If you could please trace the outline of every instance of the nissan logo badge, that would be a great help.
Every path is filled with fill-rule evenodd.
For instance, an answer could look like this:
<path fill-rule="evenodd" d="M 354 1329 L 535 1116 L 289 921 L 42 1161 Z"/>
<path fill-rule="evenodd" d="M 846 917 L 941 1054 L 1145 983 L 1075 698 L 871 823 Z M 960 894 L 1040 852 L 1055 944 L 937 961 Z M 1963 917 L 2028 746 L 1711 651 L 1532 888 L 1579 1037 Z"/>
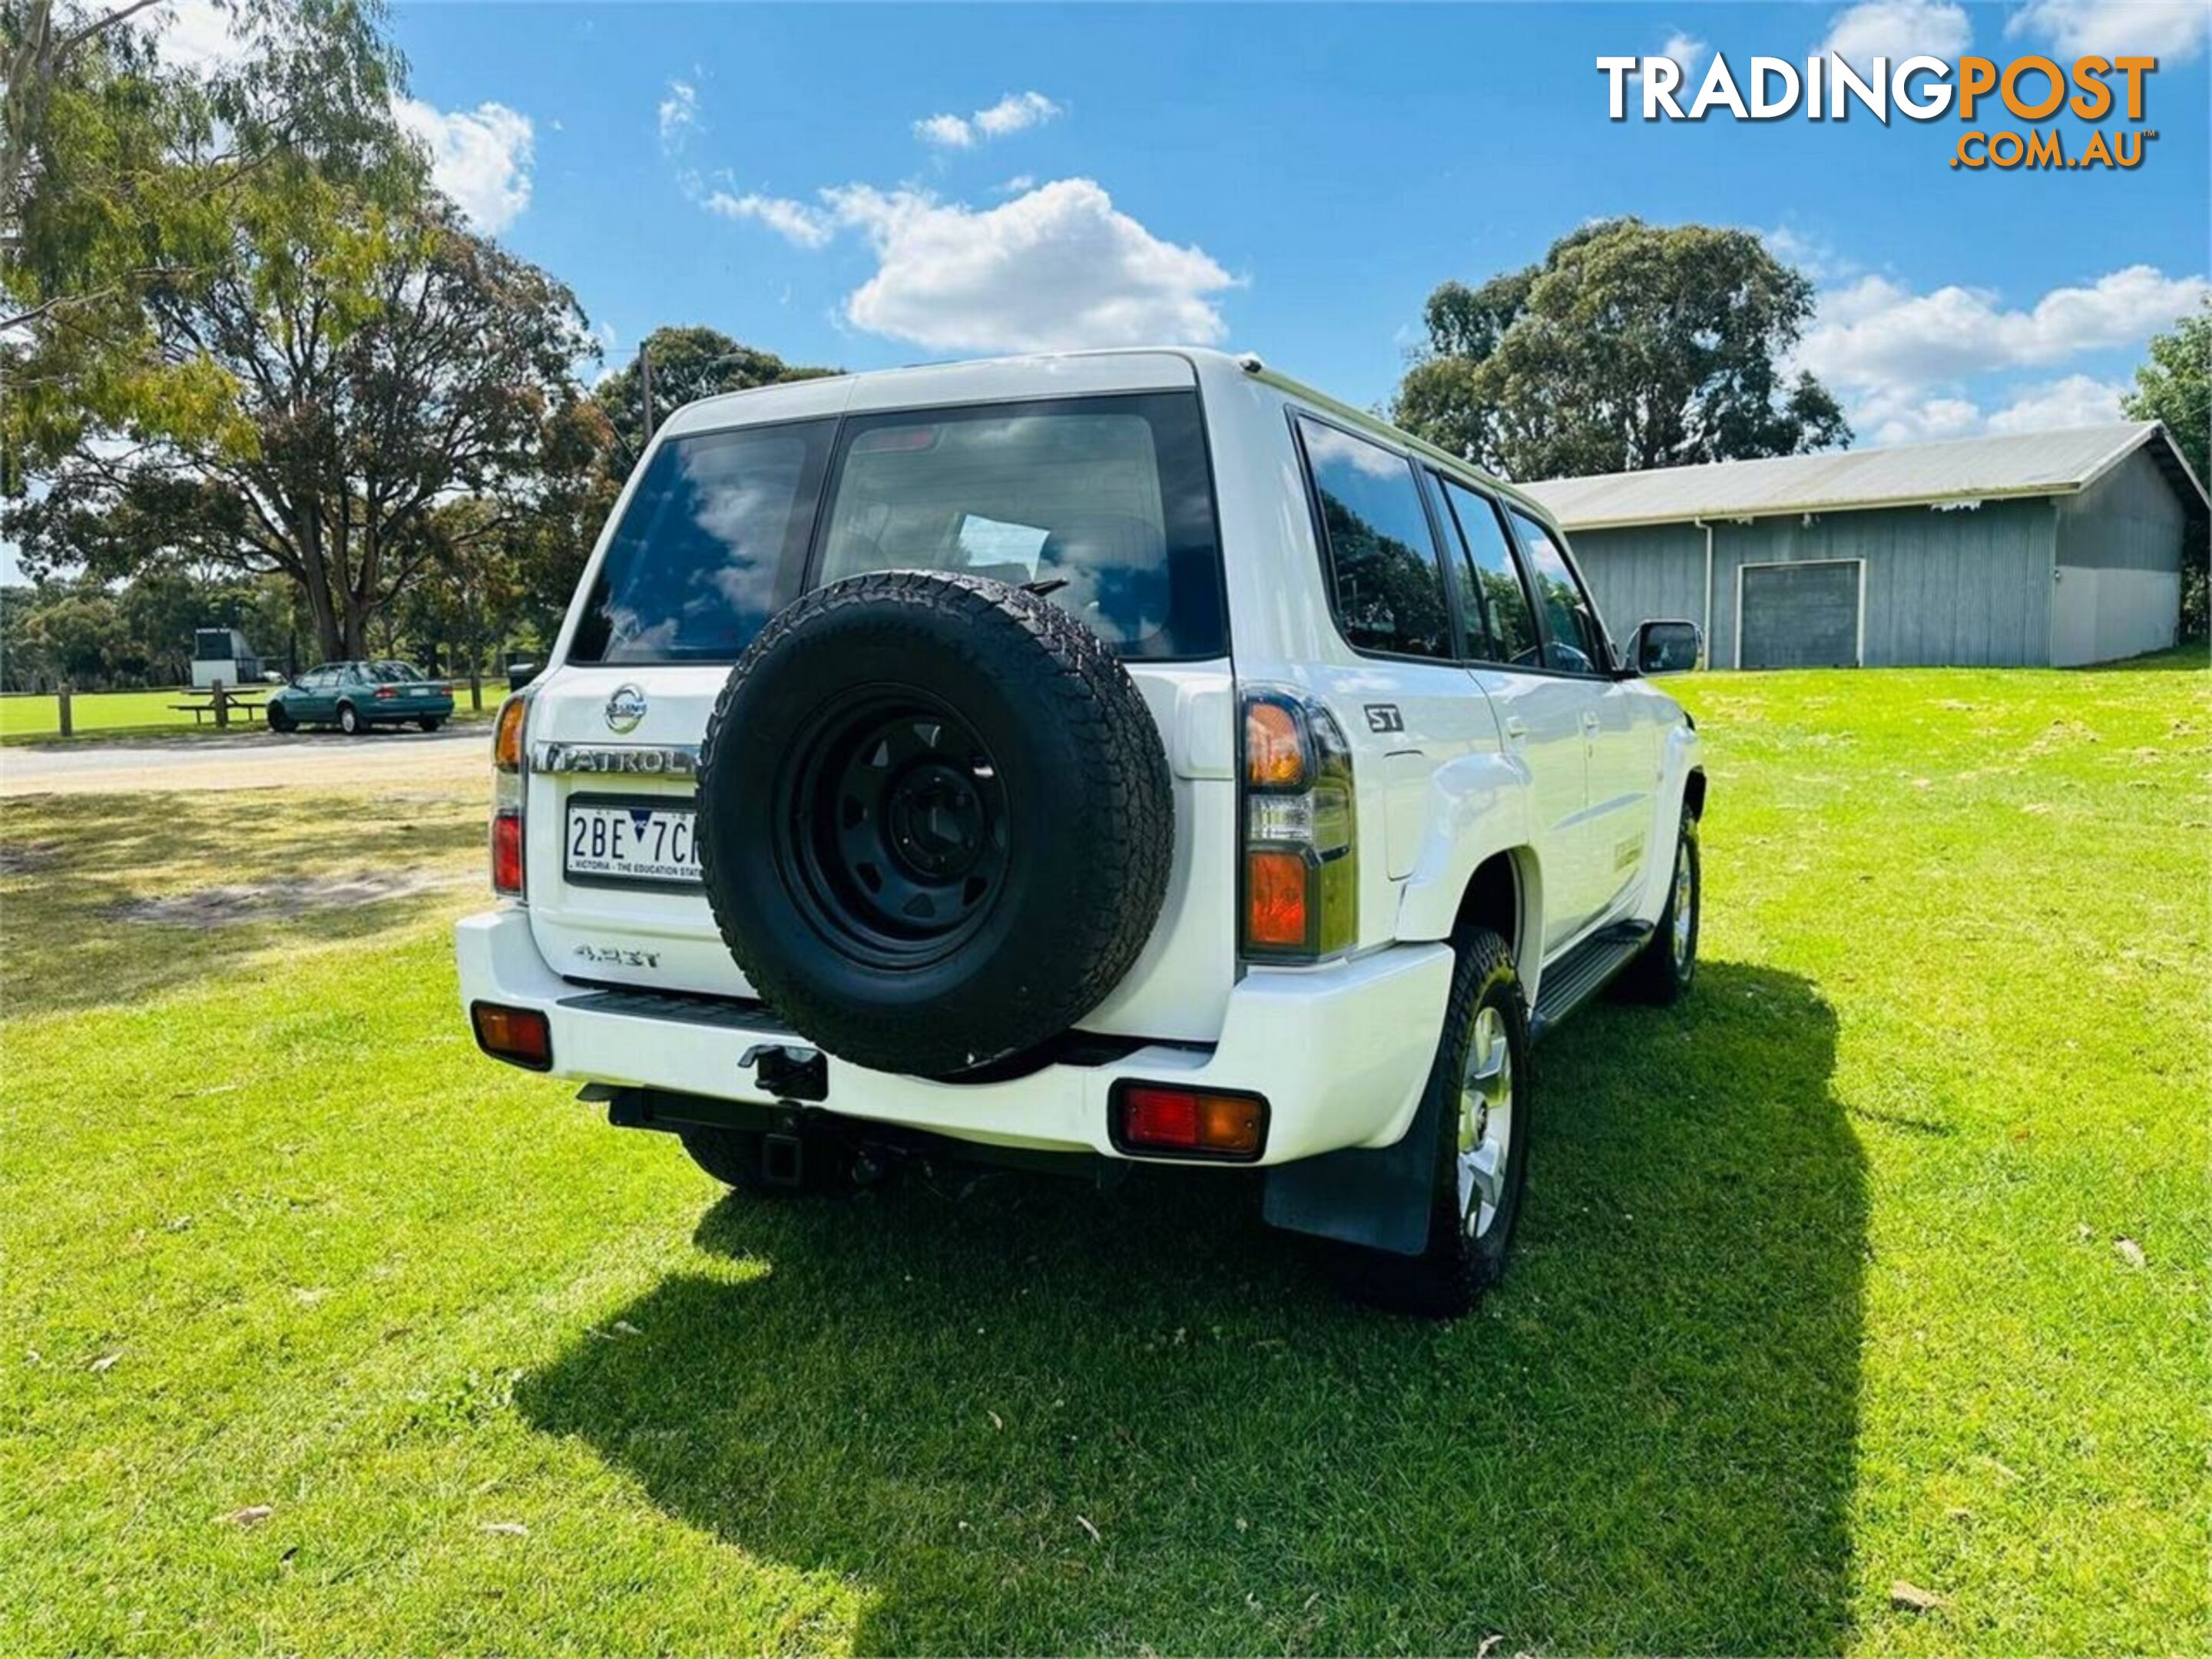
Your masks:
<path fill-rule="evenodd" d="M 647 707 L 646 696 L 640 686 L 626 684 L 616 689 L 605 704 L 605 717 L 608 728 L 617 733 L 627 733 L 635 729 L 644 719 Z"/>

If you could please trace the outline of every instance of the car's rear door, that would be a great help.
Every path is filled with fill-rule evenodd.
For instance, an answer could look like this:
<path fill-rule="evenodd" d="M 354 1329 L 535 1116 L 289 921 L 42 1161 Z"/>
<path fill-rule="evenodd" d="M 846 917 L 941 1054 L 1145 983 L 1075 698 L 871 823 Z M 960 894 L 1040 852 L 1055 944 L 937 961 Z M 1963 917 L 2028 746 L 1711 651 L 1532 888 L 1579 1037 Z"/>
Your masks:
<path fill-rule="evenodd" d="M 1554 951 L 1588 926 L 1595 913 L 1587 835 L 1589 794 L 1588 686 L 1582 678 L 1560 673 L 1548 662 L 1525 571 L 1516 554 L 1501 507 L 1492 496 L 1455 477 L 1446 477 L 1441 489 L 1459 544 L 1455 568 L 1468 624 L 1468 671 L 1490 699 L 1503 736 L 1505 751 L 1525 772 L 1534 821 L 1531 827 L 1542 883 L 1545 953 Z"/>
<path fill-rule="evenodd" d="M 627 492 L 550 671 L 532 692 L 526 842 L 532 931 L 549 965 L 573 979 L 732 997 L 752 994 L 721 938 L 696 875 L 690 822 L 700 744 L 730 667 L 771 617 L 808 586 L 874 569 L 958 568 L 1036 587 L 1115 644 L 1160 726 L 1173 777 L 1178 830 L 1168 899 L 1145 957 L 1084 1024 L 1085 1030 L 1194 1040 L 1215 1036 L 1234 967 L 1235 812 L 1232 690 L 1203 426 L 1187 361 L 1167 357 L 1070 364 L 1044 398 L 1011 382 L 1016 368 L 931 371 L 750 394 L 744 423 L 665 434 Z M 975 395 L 952 404 L 920 401 L 921 382 Z"/>
<path fill-rule="evenodd" d="M 286 700 L 295 718 L 303 721 L 319 721 L 332 719 L 336 704 L 332 691 L 337 672 L 336 665 L 324 665 L 311 671 L 301 678 L 301 690 Z"/>
<path fill-rule="evenodd" d="M 1587 789 L 1585 903 L 1592 921 L 1613 916 L 1639 891 L 1649 848 L 1658 768 L 1656 734 L 1639 689 L 1613 676 L 1610 647 L 1596 609 L 1559 534 L 1526 513 L 1516 510 L 1509 514 L 1523 553 L 1546 637 L 1546 650 L 1556 670 L 1578 688 L 1586 744 Z"/>

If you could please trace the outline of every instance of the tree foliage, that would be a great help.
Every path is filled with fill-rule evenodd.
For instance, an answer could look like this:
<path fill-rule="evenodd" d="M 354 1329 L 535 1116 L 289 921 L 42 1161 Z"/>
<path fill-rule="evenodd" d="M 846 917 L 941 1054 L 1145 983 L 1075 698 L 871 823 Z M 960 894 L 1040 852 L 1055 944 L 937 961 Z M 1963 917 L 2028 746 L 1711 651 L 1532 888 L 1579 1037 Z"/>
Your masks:
<path fill-rule="evenodd" d="M 1403 380 L 1393 413 L 1398 425 L 1509 477 L 1524 480 L 1805 453 L 1849 442 L 1850 432 L 1835 398 L 1808 373 L 1790 376 L 1784 367 L 1814 310 L 1811 283 L 1778 261 L 1753 233 L 1699 226 L 1657 228 L 1630 216 L 1585 226 L 1553 244 L 1540 264 L 1503 274 L 1474 289 L 1450 281 L 1433 291 L 1425 307 L 1427 345 Z"/>
<path fill-rule="evenodd" d="M 174 567 L 151 571 L 128 583 L 113 586 L 92 577 L 55 579 L 32 585 L 0 586 L 0 690 L 51 690 L 65 683 L 82 691 L 183 684 L 189 680 L 194 629 L 202 627 L 237 627 L 271 666 L 283 666 L 296 633 L 295 595 L 288 585 L 271 578 L 242 578 Z"/>
<path fill-rule="evenodd" d="M 56 9 L 50 0 L 0 0 L 0 51 L 9 80 L 0 97 L 0 331 L 9 394 L 3 420 L 9 483 L 102 429 L 175 432 L 241 445 L 250 441 L 221 367 L 201 355 L 167 349 L 146 303 L 155 293 L 187 291 L 222 272 L 237 249 L 240 227 L 311 218 L 326 191 L 338 186 L 392 208 L 416 199 L 425 186 L 425 159 L 400 139 L 389 110 L 400 65 L 380 36 L 378 0 L 220 0 L 237 51 L 217 63 L 187 69 L 165 61 L 155 48 L 160 11 L 136 0 Z"/>
<path fill-rule="evenodd" d="M 2212 488 L 2212 299 L 2193 314 L 2179 319 L 2172 331 L 2155 337 L 2148 345 L 2148 360 L 2136 369 L 2136 389 L 2123 399 L 2124 410 L 2133 420 L 2159 420 L 2166 425 L 2197 479 Z M 2203 516 L 2194 516 L 2185 547 L 2182 587 L 2182 627 L 2185 635 L 2199 637 L 2208 631 L 2208 538 Z"/>
<path fill-rule="evenodd" d="M 108 29 L 53 70 L 26 179 L 22 257 L 9 269 L 26 343 L 15 349 L 7 438 L 43 488 L 19 495 L 7 518 L 33 570 L 77 566 L 113 578 L 182 557 L 288 577 L 300 586 L 324 656 L 364 655 L 371 619 L 451 544 L 430 527 L 434 507 L 457 493 L 485 497 L 519 514 L 543 494 L 546 429 L 577 397 L 570 365 L 588 349 L 574 298 L 543 272 L 468 232 L 389 114 L 399 67 L 376 31 L 378 14 L 354 0 L 241 0 L 234 21 L 240 65 L 199 76 L 166 66 L 131 29 Z"/>
<path fill-rule="evenodd" d="M 704 397 L 837 374 L 837 369 L 787 364 L 775 354 L 747 345 L 713 327 L 696 325 L 658 327 L 644 339 L 640 355 L 599 381 L 592 395 L 604 414 L 613 441 L 607 452 L 608 467 L 623 475 L 642 451 L 647 437 L 641 357 L 651 359 L 655 426 L 680 406 Z"/>
<path fill-rule="evenodd" d="M 445 539 L 429 533 L 432 508 L 456 491 L 501 498 L 521 513 L 541 489 L 545 428 L 573 396 L 568 364 L 581 348 L 581 319 L 568 293 L 539 270 L 462 229 L 450 207 L 434 203 L 400 218 L 335 192 L 312 219 L 241 228 L 234 258 L 208 281 L 149 292 L 146 308 L 165 356 L 209 362 L 231 383 L 228 407 L 245 428 L 137 430 L 124 447 L 86 443 L 58 459 L 43 494 L 9 514 L 33 568 L 77 560 L 100 574 L 122 575 L 179 552 L 214 563 L 285 574 L 301 586 L 325 656 L 365 655 L 368 621 L 437 554 Z"/>

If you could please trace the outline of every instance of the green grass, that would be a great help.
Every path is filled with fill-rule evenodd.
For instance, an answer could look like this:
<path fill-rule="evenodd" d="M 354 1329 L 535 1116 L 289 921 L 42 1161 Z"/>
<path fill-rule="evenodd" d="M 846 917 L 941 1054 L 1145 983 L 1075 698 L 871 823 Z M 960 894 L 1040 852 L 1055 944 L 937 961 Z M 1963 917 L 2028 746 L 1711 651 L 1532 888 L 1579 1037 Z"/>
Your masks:
<path fill-rule="evenodd" d="M 216 735 L 219 731 L 210 717 L 196 720 L 190 711 L 172 706 L 189 701 L 181 690 L 174 690 L 78 694 L 72 697 L 73 739 L 119 739 L 156 736 Z M 0 696 L 0 744 L 59 740 L 58 700 L 53 695 L 25 693 Z M 493 713 L 505 692 L 504 682 L 484 681 L 485 710 L 471 711 L 465 681 L 457 693 L 456 718 Z M 275 687 L 255 687 L 252 708 L 234 711 L 227 735 L 261 728 L 260 694 Z"/>
<path fill-rule="evenodd" d="M 455 875 L 477 866 L 476 796 L 9 800 L 0 822 L 20 872 L 0 879 L 5 1159 L 0 1159 L 0 1651 L 1475 1650 L 1858 1651 L 2204 1651 L 2208 1620 L 2206 1432 L 2207 673 L 2178 657 L 2095 673 L 1934 672 L 1717 677 L 1686 685 L 1709 747 L 1705 969 L 1678 1010 L 1590 1009 L 1544 1048 L 1531 1200 L 1509 1285 L 1456 1327 L 1409 1325 L 1338 1305 L 1311 1250 L 1265 1231 L 1236 1180 L 1133 1180 L 1109 1198 L 1040 1179 L 947 1174 L 832 1206 L 726 1199 L 663 1139 L 611 1131 L 565 1088 L 477 1059 L 456 1011 L 445 920 L 475 899 L 436 887 L 331 921 L 265 915 L 218 931 L 119 920 L 125 904 L 297 866 L 334 876 L 391 856 Z M 1898 1579 L 1942 1598 L 1922 1613 L 1892 1607 Z"/>

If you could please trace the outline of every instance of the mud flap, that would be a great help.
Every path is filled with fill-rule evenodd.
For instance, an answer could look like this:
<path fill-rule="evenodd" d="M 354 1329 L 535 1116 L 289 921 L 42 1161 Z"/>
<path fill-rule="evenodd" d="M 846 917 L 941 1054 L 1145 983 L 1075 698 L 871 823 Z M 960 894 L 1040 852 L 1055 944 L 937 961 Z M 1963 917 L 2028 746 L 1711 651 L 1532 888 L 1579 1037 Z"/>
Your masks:
<path fill-rule="evenodd" d="M 1407 1256 L 1419 1255 L 1427 1245 L 1435 1187 L 1438 1109 L 1431 1090 L 1426 1090 L 1405 1136 L 1388 1148 L 1350 1148 L 1269 1168 L 1265 1178 L 1263 1218 L 1275 1227 Z"/>

